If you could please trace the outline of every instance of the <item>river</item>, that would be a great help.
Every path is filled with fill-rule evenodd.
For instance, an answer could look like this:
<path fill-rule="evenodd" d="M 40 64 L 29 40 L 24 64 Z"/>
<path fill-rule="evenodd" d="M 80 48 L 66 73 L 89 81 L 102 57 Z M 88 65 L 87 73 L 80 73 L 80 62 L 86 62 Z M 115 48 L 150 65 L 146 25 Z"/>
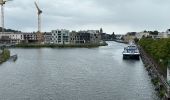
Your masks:
<path fill-rule="evenodd" d="M 141 60 L 137 61 L 133 60 L 122 60 L 122 50 L 127 45 L 114 42 L 108 42 L 109 45 L 107 46 L 96 48 L 69 48 L 55 49 L 51 48 L 33 49 L 11 49 L 11 54 L 18 54 L 18 58 L 16 62 L 9 61 L 4 63 L 0 66 L 0 100 L 159 100 L 153 86 Z"/>

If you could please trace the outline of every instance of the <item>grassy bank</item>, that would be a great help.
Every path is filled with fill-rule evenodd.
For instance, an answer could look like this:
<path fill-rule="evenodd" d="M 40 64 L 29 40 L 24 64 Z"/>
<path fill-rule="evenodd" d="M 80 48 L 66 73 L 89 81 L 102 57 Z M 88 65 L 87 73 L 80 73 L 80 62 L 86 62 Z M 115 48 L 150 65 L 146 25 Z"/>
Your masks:
<path fill-rule="evenodd" d="M 106 46 L 107 44 L 108 43 L 105 43 L 101 44 L 78 44 L 74 45 L 70 44 L 61 45 L 59 44 L 19 44 L 14 47 L 23 48 L 46 48 L 44 47 L 53 48 L 90 48 L 102 46 Z"/>
<path fill-rule="evenodd" d="M 0 54 L 0 63 L 2 63 L 6 61 L 10 58 L 10 51 L 8 49 L 4 49 L 2 52 L 2 54 Z"/>
<path fill-rule="evenodd" d="M 138 43 L 145 51 L 146 53 L 150 55 L 150 58 L 151 56 L 158 65 L 159 65 L 159 69 L 162 73 L 166 73 L 168 62 L 170 59 L 170 39 L 162 39 L 156 40 L 149 38 L 143 38 L 145 39 L 141 39 Z"/>

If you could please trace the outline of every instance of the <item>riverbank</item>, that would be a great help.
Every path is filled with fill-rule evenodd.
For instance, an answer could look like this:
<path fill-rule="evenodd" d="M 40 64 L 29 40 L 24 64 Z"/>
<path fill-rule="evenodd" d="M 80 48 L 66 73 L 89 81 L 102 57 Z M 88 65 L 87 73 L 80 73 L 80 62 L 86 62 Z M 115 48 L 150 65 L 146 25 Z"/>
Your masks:
<path fill-rule="evenodd" d="M 138 46 L 139 50 L 141 54 L 141 58 L 144 64 L 146 69 L 148 72 L 148 74 L 151 78 L 151 80 L 154 86 L 155 86 L 155 90 L 158 91 L 158 95 L 162 98 L 167 98 L 166 95 L 167 97 L 167 92 L 166 92 L 169 86 L 168 85 L 167 83 L 166 85 L 166 81 L 165 79 L 160 73 L 158 70 L 158 65 L 154 62 L 152 58 L 150 58 L 148 54 L 144 51 L 142 47 Z"/>
<path fill-rule="evenodd" d="M 167 75 L 167 70 L 168 62 L 170 59 L 170 40 L 169 38 L 165 39 L 159 39 L 157 40 L 149 38 L 143 38 L 145 39 L 141 39 L 138 43 L 150 57 L 151 58 L 154 60 L 155 64 L 159 65 L 158 66 L 158 70 L 165 78 Z"/>
<path fill-rule="evenodd" d="M 10 58 L 10 51 L 8 49 L 4 49 L 0 55 L 0 64 L 1 64 L 6 61 Z"/>
<path fill-rule="evenodd" d="M 104 43 L 98 44 L 74 44 L 76 45 L 68 44 L 63 45 L 61 44 L 18 44 L 13 47 L 20 48 L 46 48 L 44 47 L 51 48 L 90 48 L 102 46 L 107 46 L 108 45 L 105 41 Z"/>
<path fill-rule="evenodd" d="M 163 77 L 163 76 L 159 70 L 158 71 L 159 66 L 150 55 L 146 53 L 144 49 L 142 47 L 138 46 L 141 56 L 141 58 L 144 64 L 146 69 L 148 72 L 148 74 L 151 78 L 151 80 L 155 87 L 155 90 L 158 91 L 158 94 L 160 97 L 161 98 L 164 100 L 168 98 L 169 98 L 169 93 L 168 89 L 169 91 L 169 86 L 167 82 L 165 77 Z"/>

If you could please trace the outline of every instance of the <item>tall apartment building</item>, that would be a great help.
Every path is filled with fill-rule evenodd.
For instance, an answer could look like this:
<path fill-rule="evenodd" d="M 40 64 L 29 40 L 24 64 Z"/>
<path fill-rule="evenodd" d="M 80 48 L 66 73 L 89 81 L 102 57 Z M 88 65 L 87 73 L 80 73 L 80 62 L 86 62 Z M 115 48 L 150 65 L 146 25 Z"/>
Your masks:
<path fill-rule="evenodd" d="M 70 43 L 73 44 L 79 44 L 90 43 L 90 33 L 89 33 L 86 31 L 82 31 L 76 32 L 74 31 L 70 33 Z"/>
<path fill-rule="evenodd" d="M 86 32 L 90 33 L 90 43 L 95 44 L 99 43 L 101 40 L 101 35 L 99 31 L 100 30 L 89 30 Z"/>
<path fill-rule="evenodd" d="M 37 42 L 37 37 L 36 33 L 22 33 L 24 38 L 24 41 L 27 43 L 33 43 Z"/>
<path fill-rule="evenodd" d="M 98 30 L 89 30 L 87 31 L 82 31 L 76 32 L 74 31 L 70 33 L 70 43 L 73 44 L 87 44 L 87 43 L 91 44 L 95 44 L 100 43 L 101 39 L 101 36 Z"/>
<path fill-rule="evenodd" d="M 61 29 L 62 30 L 57 29 L 59 30 L 52 30 L 51 35 L 51 42 L 49 43 L 58 44 L 70 44 L 70 40 L 69 36 L 70 38 L 69 30 Z M 49 34 L 50 36 L 50 33 Z"/>

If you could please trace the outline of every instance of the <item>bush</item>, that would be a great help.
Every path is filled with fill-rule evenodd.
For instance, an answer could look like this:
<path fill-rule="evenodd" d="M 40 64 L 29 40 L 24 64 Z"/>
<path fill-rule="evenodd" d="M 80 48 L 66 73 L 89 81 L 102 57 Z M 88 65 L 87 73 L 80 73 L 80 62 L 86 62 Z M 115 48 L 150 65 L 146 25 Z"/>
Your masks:
<path fill-rule="evenodd" d="M 148 38 L 145 38 L 141 39 L 138 43 L 154 60 L 158 63 L 163 71 L 164 72 L 166 73 L 167 66 L 168 64 L 168 60 L 170 60 L 170 40 L 169 38 L 165 39 L 153 40 L 155 39 Z"/>
<path fill-rule="evenodd" d="M 4 62 L 10 58 L 10 51 L 7 49 L 3 49 L 1 56 L 0 54 L 1 60 L 0 58 L 0 63 Z"/>

